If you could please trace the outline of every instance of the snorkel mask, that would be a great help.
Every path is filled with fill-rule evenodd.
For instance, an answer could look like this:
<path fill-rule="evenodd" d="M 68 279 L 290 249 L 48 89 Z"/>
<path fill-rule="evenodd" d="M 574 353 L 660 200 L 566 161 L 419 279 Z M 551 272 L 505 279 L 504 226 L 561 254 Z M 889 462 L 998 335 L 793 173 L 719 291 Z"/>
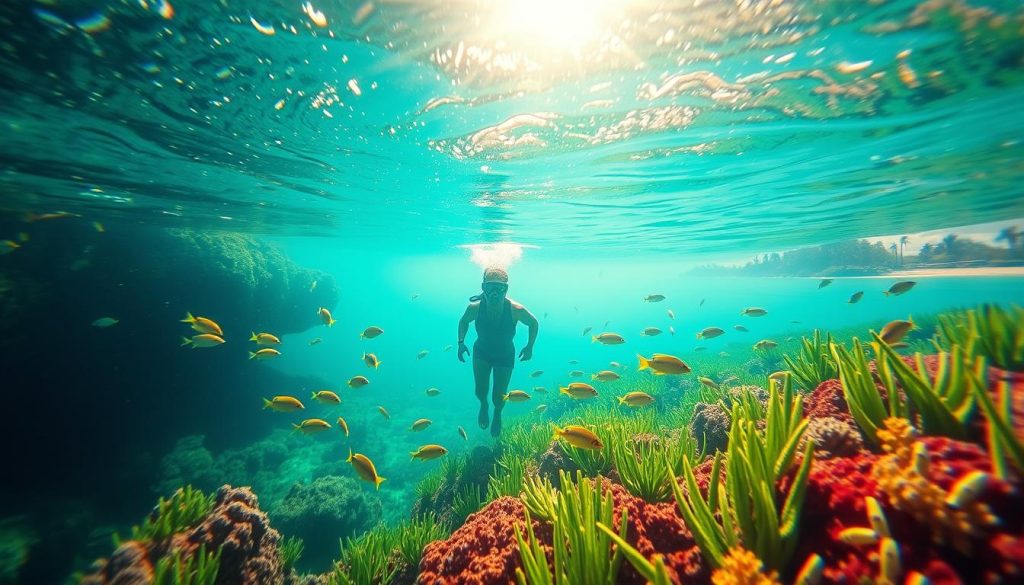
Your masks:
<path fill-rule="evenodd" d="M 503 269 L 495 267 L 488 267 L 484 272 L 481 287 L 482 293 L 473 296 L 468 299 L 472 302 L 478 301 L 486 297 L 494 299 L 499 298 L 508 290 L 508 273 Z"/>

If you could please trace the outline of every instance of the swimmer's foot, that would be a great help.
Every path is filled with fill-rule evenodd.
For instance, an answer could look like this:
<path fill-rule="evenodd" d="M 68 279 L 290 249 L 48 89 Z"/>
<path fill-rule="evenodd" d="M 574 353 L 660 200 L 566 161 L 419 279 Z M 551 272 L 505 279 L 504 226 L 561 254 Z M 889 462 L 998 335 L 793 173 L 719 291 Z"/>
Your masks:
<path fill-rule="evenodd" d="M 479 411 L 478 419 L 478 423 L 481 429 L 487 429 L 489 422 L 488 406 L 486 404 L 482 404 Z"/>
<path fill-rule="evenodd" d="M 499 437 L 501 430 L 501 411 L 497 408 L 494 413 L 493 421 L 491 423 L 491 433 L 492 437 Z"/>

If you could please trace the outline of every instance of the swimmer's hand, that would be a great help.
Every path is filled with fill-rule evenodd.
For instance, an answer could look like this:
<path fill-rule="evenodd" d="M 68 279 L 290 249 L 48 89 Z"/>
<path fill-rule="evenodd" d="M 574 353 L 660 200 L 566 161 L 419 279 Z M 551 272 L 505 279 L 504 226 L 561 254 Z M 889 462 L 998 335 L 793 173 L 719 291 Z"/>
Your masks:
<path fill-rule="evenodd" d="M 460 362 L 465 362 L 464 358 L 463 353 L 470 354 L 470 350 L 465 343 L 459 343 L 458 350 L 458 358 Z"/>
<path fill-rule="evenodd" d="M 521 361 L 529 361 L 532 357 L 532 346 L 526 345 L 521 351 L 519 355 Z"/>

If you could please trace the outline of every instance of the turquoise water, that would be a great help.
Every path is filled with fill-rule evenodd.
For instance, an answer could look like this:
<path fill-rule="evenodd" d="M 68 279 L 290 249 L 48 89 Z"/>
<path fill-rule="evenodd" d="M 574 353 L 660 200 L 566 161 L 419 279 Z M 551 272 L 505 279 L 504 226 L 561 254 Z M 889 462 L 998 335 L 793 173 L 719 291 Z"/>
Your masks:
<path fill-rule="evenodd" d="M 524 304 L 540 322 L 534 358 L 516 366 L 509 386 L 534 395 L 504 408 L 505 425 L 569 419 L 576 410 L 557 388 L 620 362 L 621 381 L 597 384 L 605 401 L 653 381 L 637 368 L 637 354 L 677 354 L 699 375 L 761 383 L 753 343 L 772 338 L 788 354 L 815 328 L 863 338 L 889 321 L 989 303 L 1024 303 L 1022 273 L 951 276 L 941 268 L 1022 264 L 1020 242 L 999 237 L 1024 217 L 1024 39 L 1019 1 L 992 1 L 972 12 L 959 3 L 654 1 L 594 2 L 319 2 L 323 28 L 294 1 L 173 2 L 82 0 L 16 1 L 0 5 L 0 361 L 11 418 L 2 435 L 20 476 L 0 491 L 0 536 L 13 544 L 0 561 L 0 582 L 55 583 L 110 552 L 108 536 L 136 524 L 157 498 L 188 482 L 210 491 L 222 484 L 252 485 L 275 522 L 294 483 L 357 475 L 344 460 L 350 447 L 374 459 L 385 484 L 346 484 L 367 508 L 367 523 L 408 519 L 418 483 L 441 463 L 409 461 L 409 453 L 426 442 L 443 444 L 453 458 L 496 442 L 477 426 L 471 364 L 456 360 L 457 323 L 487 264 L 509 267 L 510 297 Z M 810 276 L 711 278 L 698 265 L 744 263 L 760 255 L 859 239 L 894 243 L 909 236 L 905 257 L 862 267 L 853 259 Z M 299 416 L 260 410 L 261 398 L 293 394 L 330 423 L 344 415 L 353 433 L 291 434 Z M 226 328 L 224 348 L 180 349 L 186 311 L 216 319 Z M 918 252 L 949 232 L 986 249 L 927 263 Z M 249 331 L 269 331 L 283 338 L 280 358 L 248 361 Z M 326 571 L 339 538 L 368 529 L 354 522 L 307 556 L 303 570 Z M 306 400 L 319 388 L 337 391 L 344 403 L 332 408 Z M 693 375 L 655 386 L 687 396 L 697 391 Z M 818 288 L 819 278 L 853 271 L 876 274 Z M 623 346 L 593 344 L 590 335 L 608 331 L 625 336 Z M 905 296 L 886 297 L 881 292 L 902 279 L 918 282 Z M 720 338 L 698 342 L 694 333 L 713 325 L 727 330 Z M 372 384 L 354 391 L 344 383 L 354 375 L 369 375 Z M 315 316 L 323 305 L 338 322 L 326 329 Z M 385 329 L 378 339 L 358 339 L 370 324 Z M 423 433 L 407 430 L 421 416 L 434 421 Z M 383 363 L 372 371 L 361 360 L 369 350 Z M 767 308 L 765 318 L 739 316 L 751 306 Z M 934 275 L 887 274 L 901 265 Z M 106 329 L 89 325 L 104 316 L 120 321 Z"/>

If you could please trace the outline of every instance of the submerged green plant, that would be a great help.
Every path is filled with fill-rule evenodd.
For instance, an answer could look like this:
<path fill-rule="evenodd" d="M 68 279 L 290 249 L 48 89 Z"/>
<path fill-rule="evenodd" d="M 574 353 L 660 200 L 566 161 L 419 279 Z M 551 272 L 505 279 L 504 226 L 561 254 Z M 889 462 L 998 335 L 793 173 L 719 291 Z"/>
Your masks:
<path fill-rule="evenodd" d="M 531 475 L 524 479 L 523 490 L 521 498 L 528 511 L 537 519 L 551 523 L 557 517 L 556 506 L 558 492 L 552 485 L 549 479 Z"/>
<path fill-rule="evenodd" d="M 479 485 L 473 484 L 469 484 L 459 491 L 452 504 L 451 528 L 455 528 L 462 525 L 468 517 L 470 515 L 480 510 L 484 503 L 484 495 Z"/>
<path fill-rule="evenodd" d="M 695 441 L 688 433 L 682 433 L 672 436 L 633 436 L 623 429 L 612 430 L 610 449 L 615 468 L 624 487 L 633 495 L 652 503 L 671 500 L 672 494 L 669 484 L 677 473 L 681 474 L 683 469 L 682 460 L 687 458 L 694 466 L 699 462 Z M 672 463 L 671 469 L 663 465 L 666 458 Z"/>
<path fill-rule="evenodd" d="M 131 533 L 131 540 L 149 540 L 158 541 L 168 538 L 174 534 L 196 525 L 209 513 L 213 506 L 215 495 L 205 496 L 201 490 L 194 489 L 190 484 L 178 489 L 169 499 L 160 498 L 155 508 L 142 524 L 133 527 Z M 119 545 L 121 539 L 115 535 L 115 546 Z"/>
<path fill-rule="evenodd" d="M 807 391 L 812 391 L 824 381 L 836 378 L 837 370 L 836 362 L 830 351 L 833 340 L 831 334 L 827 334 L 824 343 L 821 338 L 821 332 L 815 328 L 813 339 L 802 338 L 801 342 L 802 346 L 795 359 L 784 354 L 783 358 L 798 387 Z"/>
<path fill-rule="evenodd" d="M 803 461 L 794 478 L 781 510 L 777 508 L 777 483 L 789 470 L 795 457 L 796 448 L 808 422 L 802 416 L 802 400 L 794 392 L 787 377 L 781 390 L 772 382 L 767 407 L 765 430 L 759 431 L 757 422 L 743 418 L 739 406 L 734 408 L 728 449 L 724 457 L 719 452 L 714 459 L 707 500 L 702 496 L 690 462 L 683 459 L 683 476 L 688 484 L 685 496 L 675 481 L 670 483 L 678 508 L 705 556 L 714 567 L 721 567 L 729 550 L 740 544 L 752 551 L 770 568 L 784 572 L 796 547 L 800 514 L 813 455 L 813 443 L 809 442 L 803 454 Z M 727 480 L 723 485 L 720 473 L 724 462 Z"/>
<path fill-rule="evenodd" d="M 968 424 L 975 411 L 973 387 L 978 386 L 984 387 L 986 369 L 983 357 L 971 359 L 960 345 L 954 345 L 950 352 L 940 352 L 937 357 L 938 367 L 934 380 L 928 375 L 922 354 L 915 354 L 915 367 L 911 368 L 892 347 L 872 331 L 877 376 L 888 396 L 888 406 L 883 402 L 868 364 L 863 345 L 855 337 L 852 351 L 833 343 L 832 352 L 839 367 L 839 378 L 852 415 L 871 442 L 878 444 L 877 432 L 885 419 L 891 416 L 901 418 L 918 417 L 923 430 L 929 434 L 965 439 L 968 433 Z"/>
<path fill-rule="evenodd" d="M 555 507 L 556 515 L 553 524 L 554 571 L 552 575 L 543 547 L 535 536 L 529 509 L 525 512 L 526 536 L 518 525 L 514 526 L 523 566 L 515 571 L 519 585 L 567 585 L 571 584 L 612 585 L 616 582 L 622 559 L 621 549 L 611 550 L 612 539 L 608 534 L 597 529 L 597 523 L 613 526 L 613 501 L 610 491 L 603 491 L 599 482 L 582 476 L 578 471 L 575 484 L 570 476 L 560 471 L 560 489 Z M 618 536 L 624 541 L 628 524 L 626 510 L 621 510 Z"/>
<path fill-rule="evenodd" d="M 175 550 L 172 555 L 162 557 L 155 565 L 151 585 L 212 585 L 215 581 L 219 570 L 221 557 L 221 547 L 215 552 L 206 553 L 205 544 L 201 544 L 197 552 L 183 561 L 180 550 Z"/>
<path fill-rule="evenodd" d="M 528 423 L 515 424 L 502 432 L 501 442 L 504 452 L 516 453 L 521 457 L 534 459 L 538 457 L 551 445 L 552 437 L 550 425 L 534 422 Z"/>
<path fill-rule="evenodd" d="M 1012 304 L 1007 310 L 996 305 L 985 304 L 978 309 L 973 309 L 962 312 L 940 315 L 938 321 L 938 331 L 943 345 L 950 351 L 953 346 L 960 345 L 971 356 L 983 356 L 994 366 L 1004 370 L 1024 372 L 1024 308 Z"/>
<path fill-rule="evenodd" d="M 662 554 L 654 554 L 652 562 L 645 558 L 638 550 L 631 546 L 628 542 L 613 531 L 605 524 L 598 522 L 595 526 L 611 538 L 623 555 L 633 566 L 642 577 L 651 585 L 674 585 L 669 575 Z"/>
<path fill-rule="evenodd" d="M 356 538 L 349 538 L 341 541 L 341 560 L 336 563 L 334 569 L 327 577 L 327 585 L 383 585 L 389 583 L 399 568 L 390 558 L 398 540 L 398 530 L 382 524 Z"/>
<path fill-rule="evenodd" d="M 411 567 L 418 567 L 421 559 L 423 549 L 429 543 L 436 540 L 442 540 L 448 536 L 448 532 L 433 514 L 428 514 L 415 519 L 399 527 L 396 539 L 396 546 L 400 553 L 403 560 Z"/>
<path fill-rule="evenodd" d="M 492 501 L 503 496 L 518 497 L 522 490 L 525 473 L 525 467 L 523 459 L 516 454 L 509 452 L 502 456 L 494 467 L 494 471 L 489 478 L 487 488 L 487 501 Z"/>
<path fill-rule="evenodd" d="M 284 574 L 288 574 L 295 566 L 298 561 L 301 557 L 304 547 L 303 539 L 296 537 L 288 537 L 281 542 L 279 549 L 279 554 Z"/>
<path fill-rule="evenodd" d="M 978 385 L 973 386 L 978 404 L 988 420 L 988 443 L 994 476 L 1004 480 L 1009 480 L 1011 476 L 1009 469 L 1011 462 L 1016 468 L 1018 473 L 1024 473 L 1024 445 L 1015 433 L 1012 423 L 1012 389 L 1009 380 L 999 380 L 996 401 L 993 401 L 986 388 Z"/>

